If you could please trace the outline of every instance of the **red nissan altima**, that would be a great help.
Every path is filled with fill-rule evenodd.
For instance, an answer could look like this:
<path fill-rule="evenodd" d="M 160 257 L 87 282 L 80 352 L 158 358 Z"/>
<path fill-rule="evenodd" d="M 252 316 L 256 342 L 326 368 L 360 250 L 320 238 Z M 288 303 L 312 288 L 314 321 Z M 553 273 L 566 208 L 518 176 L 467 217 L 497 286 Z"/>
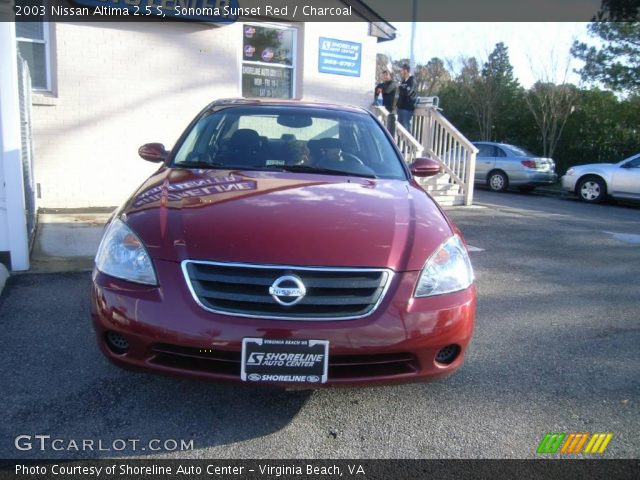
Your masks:
<path fill-rule="evenodd" d="M 427 380 L 449 374 L 461 365 L 473 330 L 476 303 L 473 272 L 462 235 L 430 196 L 412 178 L 437 174 L 439 163 L 424 157 L 407 166 L 386 129 L 366 110 L 341 106 L 249 100 L 220 100 L 208 105 L 192 122 L 169 153 L 159 144 L 145 144 L 138 152 L 143 159 L 162 164 L 110 219 L 98 250 L 92 278 L 92 316 L 99 346 L 106 357 L 121 367 L 209 380 L 308 386 L 391 383 Z"/>

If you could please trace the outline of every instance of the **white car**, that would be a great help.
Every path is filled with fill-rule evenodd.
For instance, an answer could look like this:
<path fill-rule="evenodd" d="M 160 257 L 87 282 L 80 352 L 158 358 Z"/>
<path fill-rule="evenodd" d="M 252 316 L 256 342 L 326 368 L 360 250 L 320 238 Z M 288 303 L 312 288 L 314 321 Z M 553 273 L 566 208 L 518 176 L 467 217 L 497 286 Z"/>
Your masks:
<path fill-rule="evenodd" d="M 563 190 L 575 194 L 583 201 L 593 203 L 602 202 L 607 196 L 622 199 L 640 200 L 640 152 L 626 159 L 614 164 L 590 164 L 571 167 L 562 178 L 562 184 Z"/>

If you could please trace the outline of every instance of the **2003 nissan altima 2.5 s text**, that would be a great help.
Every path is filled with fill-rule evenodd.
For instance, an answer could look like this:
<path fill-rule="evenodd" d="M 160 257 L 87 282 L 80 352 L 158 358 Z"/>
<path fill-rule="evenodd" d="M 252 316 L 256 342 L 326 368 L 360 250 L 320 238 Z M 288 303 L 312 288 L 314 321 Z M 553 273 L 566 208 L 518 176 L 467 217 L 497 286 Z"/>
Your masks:
<path fill-rule="evenodd" d="M 447 375 L 460 366 L 473 331 L 476 301 L 473 272 L 462 235 L 428 194 L 411 177 L 432 176 L 440 170 L 437 162 L 421 157 L 407 167 L 387 130 L 367 111 L 349 107 L 289 102 L 265 102 L 250 100 L 221 100 L 208 105 L 188 127 L 170 153 L 160 143 L 141 146 L 139 156 L 162 165 L 111 217 L 98 250 L 92 281 L 92 316 L 100 349 L 111 361 L 123 367 L 211 380 L 290 385 L 368 384 L 419 381 Z"/>

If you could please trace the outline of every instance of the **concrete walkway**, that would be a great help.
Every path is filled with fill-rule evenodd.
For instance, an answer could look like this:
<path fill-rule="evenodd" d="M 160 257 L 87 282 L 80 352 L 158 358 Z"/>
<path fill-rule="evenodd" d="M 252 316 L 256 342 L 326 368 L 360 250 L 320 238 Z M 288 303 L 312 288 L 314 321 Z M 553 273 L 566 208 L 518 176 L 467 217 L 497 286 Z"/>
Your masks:
<path fill-rule="evenodd" d="M 39 215 L 37 233 L 31 257 L 31 267 L 28 273 L 52 273 L 82 271 L 91 271 L 93 264 L 93 260 L 103 232 L 104 225 L 110 216 L 110 213 L 88 213 L 72 214 L 48 213 Z"/>

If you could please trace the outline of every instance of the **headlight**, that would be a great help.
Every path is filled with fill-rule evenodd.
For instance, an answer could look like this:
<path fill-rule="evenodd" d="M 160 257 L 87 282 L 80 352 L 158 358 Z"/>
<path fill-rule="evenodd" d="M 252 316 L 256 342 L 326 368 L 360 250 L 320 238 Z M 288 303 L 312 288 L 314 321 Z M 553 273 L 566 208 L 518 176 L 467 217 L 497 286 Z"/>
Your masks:
<path fill-rule="evenodd" d="M 423 297 L 444 294 L 466 289 L 473 283 L 474 275 L 467 251 L 459 236 L 455 235 L 440 246 L 438 250 L 427 261 L 422 271 L 415 290 L 415 297 Z"/>
<path fill-rule="evenodd" d="M 143 244 L 136 234 L 123 222 L 118 219 L 114 219 L 107 228 L 98 249 L 95 260 L 96 266 L 100 271 L 111 276 L 138 283 L 153 285 L 157 285 L 157 278 L 150 258 Z"/>
<path fill-rule="evenodd" d="M 575 170 L 573 168 L 569 168 L 571 169 L 568 169 L 565 175 L 570 176 L 575 174 Z"/>

